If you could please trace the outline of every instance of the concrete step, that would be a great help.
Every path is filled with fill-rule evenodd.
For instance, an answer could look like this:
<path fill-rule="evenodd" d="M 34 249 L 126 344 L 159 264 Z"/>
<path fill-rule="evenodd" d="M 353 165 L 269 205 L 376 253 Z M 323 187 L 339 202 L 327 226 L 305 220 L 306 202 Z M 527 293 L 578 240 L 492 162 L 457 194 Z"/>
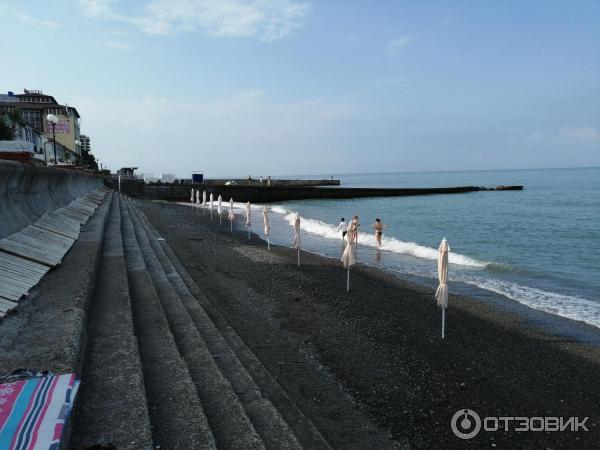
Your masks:
<path fill-rule="evenodd" d="M 159 235 L 142 212 L 135 207 L 131 211 L 138 216 L 140 224 L 145 228 L 151 243 L 165 270 L 172 285 L 177 292 L 214 355 L 219 356 L 215 359 L 238 393 L 255 427 L 269 448 L 296 448 L 327 449 L 331 448 L 317 429 L 293 403 L 279 384 L 247 347 L 240 338 L 203 294 L 180 263 L 166 242 L 159 239 Z M 272 402 L 276 401 L 277 410 Z"/>
<path fill-rule="evenodd" d="M 161 302 L 168 322 L 180 353 L 187 365 L 197 390 L 216 441 L 217 447 L 221 449 L 265 449 L 263 442 L 255 430 L 231 384 L 223 375 L 214 358 L 183 304 L 178 294 L 172 286 L 166 272 L 153 248 L 151 240 L 141 223 L 134 207 L 126 203 L 145 263 Z"/>
<path fill-rule="evenodd" d="M 114 195 L 104 240 L 100 268 L 89 319 L 88 338 L 80 388 L 73 417 L 73 427 L 71 445 L 73 449 L 89 448 L 96 445 L 106 447 L 111 444 L 118 448 L 141 450 L 153 448 L 150 421 L 146 401 L 144 384 L 137 340 L 134 334 L 131 306 L 123 249 L 119 200 L 118 195 Z"/>
<path fill-rule="evenodd" d="M 216 444 L 187 366 L 180 355 L 159 296 L 145 261 L 134 230 L 133 222 L 125 203 L 121 201 L 121 226 L 132 307 L 134 328 L 139 347 L 154 444 L 163 448 L 184 449 L 217 449 Z"/>

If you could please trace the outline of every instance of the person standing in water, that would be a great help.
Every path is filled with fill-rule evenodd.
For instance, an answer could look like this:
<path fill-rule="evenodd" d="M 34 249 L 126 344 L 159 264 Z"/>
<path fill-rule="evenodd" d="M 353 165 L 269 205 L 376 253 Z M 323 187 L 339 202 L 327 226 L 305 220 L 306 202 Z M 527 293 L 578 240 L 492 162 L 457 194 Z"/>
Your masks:
<path fill-rule="evenodd" d="M 337 228 L 338 233 L 340 230 L 342 233 L 342 240 L 345 240 L 345 237 L 347 233 L 347 225 L 345 221 L 345 218 L 341 218 L 341 220 Z"/>
<path fill-rule="evenodd" d="M 375 218 L 375 223 L 373 224 L 373 228 L 375 231 L 375 236 L 378 246 L 381 247 L 381 242 L 383 230 L 386 226 L 379 218 Z"/>

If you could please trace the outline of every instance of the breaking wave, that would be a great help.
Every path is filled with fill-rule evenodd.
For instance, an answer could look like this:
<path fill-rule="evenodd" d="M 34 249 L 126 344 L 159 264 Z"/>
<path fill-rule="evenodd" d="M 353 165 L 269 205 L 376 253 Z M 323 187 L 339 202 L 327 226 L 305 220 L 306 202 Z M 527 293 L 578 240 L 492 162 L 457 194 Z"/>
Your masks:
<path fill-rule="evenodd" d="M 385 237 L 382 243 L 381 249 L 389 252 L 413 256 L 419 258 L 437 261 L 439 253 L 437 249 L 423 246 L 413 242 L 405 242 L 392 237 Z M 316 220 L 302 217 L 300 226 L 303 231 L 329 239 L 340 240 L 340 234 L 335 226 Z M 449 253 L 449 263 L 465 266 L 485 268 L 488 264 L 463 255 L 453 252 Z M 376 248 L 377 244 L 374 235 L 362 232 L 359 232 L 358 243 L 361 245 Z M 285 220 L 292 225 L 296 214 L 275 205 L 270 211 L 284 215 Z"/>

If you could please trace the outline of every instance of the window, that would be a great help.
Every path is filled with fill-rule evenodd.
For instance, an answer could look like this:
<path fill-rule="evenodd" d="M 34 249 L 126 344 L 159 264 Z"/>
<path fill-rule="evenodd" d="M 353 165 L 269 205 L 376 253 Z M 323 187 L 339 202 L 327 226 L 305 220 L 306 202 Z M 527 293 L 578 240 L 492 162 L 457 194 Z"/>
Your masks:
<path fill-rule="evenodd" d="M 23 120 L 31 126 L 35 128 L 42 129 L 42 123 L 41 112 L 37 110 L 22 110 L 22 116 Z"/>

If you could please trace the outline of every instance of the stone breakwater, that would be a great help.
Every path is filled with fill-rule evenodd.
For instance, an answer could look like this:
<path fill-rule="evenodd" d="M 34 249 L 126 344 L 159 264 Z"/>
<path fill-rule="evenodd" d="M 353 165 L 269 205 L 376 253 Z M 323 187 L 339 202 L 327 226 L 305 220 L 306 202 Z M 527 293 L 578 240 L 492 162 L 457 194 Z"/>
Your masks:
<path fill-rule="evenodd" d="M 373 197 L 455 194 L 483 191 L 523 190 L 523 186 L 501 186 L 497 187 L 465 186 L 433 188 L 358 188 L 297 186 L 256 186 L 240 185 L 228 186 L 204 185 L 198 184 L 196 185 L 146 185 L 141 196 L 152 199 L 189 201 L 191 188 L 205 190 L 208 194 L 213 193 L 215 197 L 221 195 L 226 199 L 233 198 L 237 201 L 244 202 L 248 201 L 261 203 L 311 199 L 343 199 Z"/>

